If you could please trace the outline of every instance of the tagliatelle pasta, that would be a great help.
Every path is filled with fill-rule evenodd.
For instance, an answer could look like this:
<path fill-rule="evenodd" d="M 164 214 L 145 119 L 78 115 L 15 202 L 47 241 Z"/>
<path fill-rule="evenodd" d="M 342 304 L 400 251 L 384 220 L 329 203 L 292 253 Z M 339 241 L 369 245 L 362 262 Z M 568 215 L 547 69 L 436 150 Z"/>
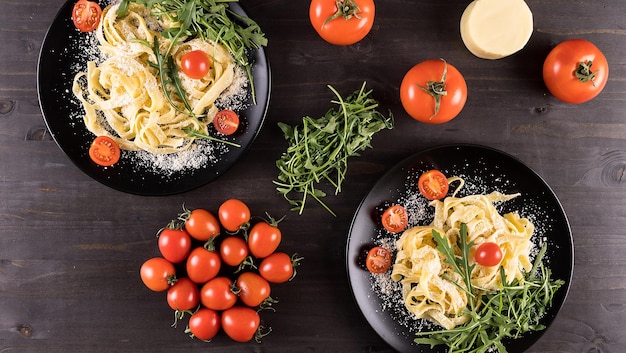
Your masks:
<path fill-rule="evenodd" d="M 495 203 L 509 201 L 520 194 L 507 195 L 496 192 L 486 195 L 472 195 L 464 197 L 448 197 L 441 201 L 434 201 L 429 204 L 435 208 L 434 222 L 426 226 L 417 226 L 406 230 L 396 242 L 397 254 L 391 277 L 402 285 L 402 293 L 406 308 L 417 317 L 433 321 L 449 330 L 465 322 L 469 319 L 462 311 L 468 306 L 468 297 L 462 277 L 445 261 L 445 255 L 438 250 L 432 232 L 436 231 L 447 240 L 455 248 L 456 254 L 460 257 L 460 250 L 456 244 L 459 238 L 461 222 L 467 225 L 467 242 L 474 242 L 474 248 L 485 242 L 493 242 L 499 245 L 503 255 L 499 266 L 485 267 L 477 264 L 470 278 L 474 287 L 485 292 L 497 291 L 501 285 L 500 266 L 504 271 L 508 282 L 515 278 L 523 280 L 525 271 L 531 270 L 530 252 L 532 247 L 531 237 L 534 231 L 534 225 L 530 220 L 521 217 L 516 213 L 499 214 Z"/>
<path fill-rule="evenodd" d="M 104 9 L 101 23 L 96 34 L 104 60 L 100 63 L 89 61 L 87 71 L 78 73 L 74 78 L 73 92 L 85 109 L 84 121 L 87 128 L 96 135 L 106 135 L 114 138 L 123 150 L 143 150 L 156 154 L 168 154 L 188 149 L 194 139 L 185 132 L 188 128 L 207 135 L 207 127 L 218 110 L 215 103 L 219 96 L 233 83 L 236 67 L 233 59 L 224 46 L 215 42 L 195 39 L 175 44 L 170 51 L 175 65 L 179 66 L 182 55 L 192 50 L 201 50 L 208 55 L 211 63 L 211 70 L 203 79 L 192 79 L 178 72 L 181 86 L 185 91 L 192 115 L 177 96 L 171 95 L 172 105 L 163 91 L 161 78 L 157 69 L 150 64 L 158 60 L 152 48 L 157 39 L 162 54 L 170 45 L 170 41 L 160 35 L 159 29 L 167 28 L 168 24 L 149 17 L 147 8 L 132 3 L 128 15 L 122 18 L 116 16 L 117 5 L 111 5 Z"/>

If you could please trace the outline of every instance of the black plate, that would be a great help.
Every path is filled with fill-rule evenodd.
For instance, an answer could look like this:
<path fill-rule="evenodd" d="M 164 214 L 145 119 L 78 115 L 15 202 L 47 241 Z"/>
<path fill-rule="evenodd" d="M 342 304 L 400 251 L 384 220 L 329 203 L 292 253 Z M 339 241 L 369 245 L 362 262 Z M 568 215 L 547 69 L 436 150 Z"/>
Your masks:
<path fill-rule="evenodd" d="M 104 168 L 92 163 L 88 155 L 88 148 L 95 135 L 87 130 L 82 121 L 83 108 L 72 92 L 72 83 L 74 74 L 85 69 L 89 51 L 93 49 L 94 43 L 88 39 L 94 37 L 76 30 L 71 20 L 71 10 L 75 1 L 68 0 L 58 13 L 47 33 L 40 52 L 38 68 L 38 93 L 42 112 L 49 131 L 56 142 L 78 168 L 94 179 L 110 187 L 125 192 L 143 195 L 167 195 L 188 191 L 203 185 L 220 176 L 238 160 L 250 146 L 261 129 L 269 103 L 271 79 L 269 64 L 262 48 L 250 52 L 250 58 L 254 62 L 253 71 L 257 104 L 252 104 L 251 94 L 245 110 L 239 112 L 242 120 L 240 131 L 230 139 L 242 147 L 227 147 L 222 143 L 211 143 L 216 149 L 215 157 L 193 167 L 168 171 L 162 167 L 155 168 L 153 164 L 137 157 L 136 152 L 123 151 L 121 161 L 112 167 Z M 238 3 L 231 3 L 229 8 L 242 15 L 247 16 Z"/>
<path fill-rule="evenodd" d="M 548 250 L 545 260 L 555 279 L 562 279 L 566 283 L 555 295 L 553 305 L 540 321 L 548 327 L 563 304 L 569 288 L 573 270 L 573 243 L 569 224 L 559 200 L 542 178 L 516 158 L 488 147 L 472 145 L 451 145 L 429 149 L 411 156 L 389 170 L 375 185 L 362 202 L 355 214 L 350 230 L 347 247 L 347 269 L 350 283 L 356 302 L 369 324 L 387 343 L 400 352 L 446 352 L 448 347 L 438 346 L 432 349 L 426 345 L 418 345 L 413 342 L 417 330 L 428 330 L 428 325 L 420 326 L 424 321 L 411 319 L 401 300 L 399 286 L 390 286 L 389 273 L 373 276 L 365 269 L 363 262 L 368 250 L 373 246 L 397 239 L 399 234 L 394 237 L 383 231 L 379 221 L 381 209 L 392 203 L 400 203 L 408 208 L 410 226 L 428 224 L 432 221 L 433 211 L 424 198 L 420 196 L 417 187 L 417 179 L 421 173 L 431 169 L 438 169 L 448 176 L 458 175 L 464 178 L 467 184 L 457 195 L 480 194 L 498 191 L 505 193 L 522 193 L 518 197 L 499 206 L 501 212 L 519 211 L 520 215 L 531 219 L 536 227 L 534 239 L 542 239 L 548 243 Z M 504 342 L 509 353 L 522 353 L 540 338 L 545 330 L 528 334 L 512 342 Z"/>

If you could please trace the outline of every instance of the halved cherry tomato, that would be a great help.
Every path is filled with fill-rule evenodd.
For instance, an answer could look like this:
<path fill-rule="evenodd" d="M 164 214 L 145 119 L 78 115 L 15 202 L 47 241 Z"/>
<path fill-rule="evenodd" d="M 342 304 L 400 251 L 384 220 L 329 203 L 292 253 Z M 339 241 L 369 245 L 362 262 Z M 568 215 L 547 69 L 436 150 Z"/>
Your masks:
<path fill-rule="evenodd" d="M 219 208 L 218 213 L 219 221 L 224 228 L 230 232 L 236 232 L 248 226 L 251 217 L 249 208 L 244 202 L 238 199 L 229 199 L 222 203 Z"/>
<path fill-rule="evenodd" d="M 208 250 L 202 246 L 200 246 L 192 250 L 188 256 L 186 264 L 187 275 L 194 283 L 203 284 L 216 277 L 221 267 L 221 259 L 217 253 Z"/>
<path fill-rule="evenodd" d="M 202 209 L 195 209 L 191 211 L 186 211 L 179 217 L 185 221 L 185 229 L 194 239 L 202 241 L 207 241 L 219 235 L 220 233 L 220 225 L 218 219 L 209 211 Z"/>
<path fill-rule="evenodd" d="M 230 135 L 234 134 L 237 130 L 240 122 L 239 117 L 234 111 L 226 109 L 227 110 L 222 110 L 217 113 L 214 118 L 213 121 L 214 126 L 219 133 L 226 135 Z"/>
<path fill-rule="evenodd" d="M 78 0 L 75 4 L 72 10 L 72 20 L 77 29 L 83 32 L 90 32 L 96 29 L 100 23 L 102 11 L 100 6 L 96 2 L 92 1 L 82 0 Z"/>
<path fill-rule="evenodd" d="M 401 83 L 400 90 L 401 103 L 408 114 L 414 119 L 423 123 L 438 124 L 450 121 L 460 113 L 466 103 L 467 95 L 467 86 L 464 77 L 454 66 L 442 60 L 426 60 L 412 67 L 405 75 Z"/>
<path fill-rule="evenodd" d="M 408 214 L 406 210 L 403 206 L 399 205 L 393 205 L 388 208 L 384 211 L 381 219 L 383 226 L 388 232 L 392 233 L 396 233 L 404 230 L 408 223 Z"/>
<path fill-rule="evenodd" d="M 202 286 L 200 293 L 200 300 L 203 306 L 215 310 L 225 310 L 232 307 L 237 301 L 237 295 L 232 291 L 233 281 L 227 277 L 220 276 L 211 280 Z"/>
<path fill-rule="evenodd" d="M 193 79 L 200 79 L 206 76 L 206 75 L 210 70 L 210 63 L 209 59 L 207 55 L 204 51 L 200 50 L 193 50 L 184 54 L 181 58 L 181 68 L 184 74 Z"/>
<path fill-rule="evenodd" d="M 238 236 L 230 236 L 223 239 L 220 245 L 220 252 L 221 258 L 223 262 L 230 266 L 238 266 L 248 257 L 249 251 L 248 246 L 245 240 Z"/>
<path fill-rule="evenodd" d="M 200 301 L 200 293 L 197 285 L 188 278 L 183 277 L 176 280 L 176 282 L 168 289 L 167 298 L 168 305 L 174 310 L 181 310 L 179 311 L 190 310 L 196 308 Z"/>
<path fill-rule="evenodd" d="M 387 271 L 391 266 L 392 259 L 391 254 L 386 248 L 380 246 L 376 246 L 369 251 L 366 258 L 366 266 L 369 271 L 376 274 L 383 273 Z"/>
<path fill-rule="evenodd" d="M 501 261 L 503 256 L 502 251 L 498 244 L 491 242 L 487 242 L 482 244 L 476 249 L 475 256 L 475 261 L 480 265 L 488 267 L 494 266 L 498 265 Z"/>
<path fill-rule="evenodd" d="M 316 31 L 323 39 L 332 44 L 339 45 L 350 45 L 356 43 L 364 38 L 370 31 L 373 25 L 375 16 L 375 6 L 373 0 L 313 0 L 310 5 L 309 14 L 311 24 Z"/>
<path fill-rule="evenodd" d="M 173 264 L 165 259 L 160 257 L 156 257 L 147 260 L 143 263 L 140 269 L 140 276 L 144 284 L 150 289 L 156 292 L 161 292 L 167 290 L 175 281 L 176 270 Z"/>
<path fill-rule="evenodd" d="M 271 289 L 268 281 L 256 273 L 252 272 L 245 272 L 240 274 L 236 281 L 236 286 L 239 291 L 238 295 L 243 303 L 251 307 L 257 307 L 270 296 Z"/>
<path fill-rule="evenodd" d="M 258 333 L 260 322 L 260 317 L 256 310 L 248 307 L 240 306 L 235 306 L 222 312 L 222 322 L 221 324 L 224 331 L 232 340 L 239 342 L 247 342 L 259 334 Z"/>
<path fill-rule="evenodd" d="M 121 151 L 117 143 L 111 138 L 107 136 L 102 135 L 96 137 L 92 143 L 89 149 L 89 155 L 92 160 L 97 164 L 101 166 L 106 167 L 111 166 L 119 161 L 121 155 Z"/>
<path fill-rule="evenodd" d="M 272 254 L 278 247 L 282 238 L 282 234 L 275 222 L 271 221 L 269 223 L 265 221 L 262 221 L 257 223 L 252 227 L 248 236 L 248 245 L 252 254 L 257 258 L 264 258 Z"/>
<path fill-rule="evenodd" d="M 448 181 L 446 177 L 441 171 L 437 170 L 431 170 L 424 173 L 419 177 L 418 182 L 418 187 L 423 196 L 430 200 L 437 200 L 441 199 L 447 195 L 449 188 Z"/>
<path fill-rule="evenodd" d="M 190 317 L 187 330 L 186 331 L 191 337 L 206 341 L 212 339 L 218 333 L 221 326 L 221 319 L 218 313 L 214 310 L 213 310 L 204 307 L 199 309 Z"/>
<path fill-rule="evenodd" d="M 191 238 L 185 230 L 180 229 L 163 228 L 158 235 L 158 246 L 161 253 L 164 258 L 173 263 L 178 263 L 184 261 L 187 257 L 191 248 Z"/>
<path fill-rule="evenodd" d="M 292 279 L 296 274 L 295 267 L 299 265 L 299 261 L 303 258 L 296 257 L 298 256 L 294 254 L 291 258 L 288 254 L 281 252 L 276 252 L 263 259 L 258 269 L 261 276 L 271 283 L 283 283 Z"/>

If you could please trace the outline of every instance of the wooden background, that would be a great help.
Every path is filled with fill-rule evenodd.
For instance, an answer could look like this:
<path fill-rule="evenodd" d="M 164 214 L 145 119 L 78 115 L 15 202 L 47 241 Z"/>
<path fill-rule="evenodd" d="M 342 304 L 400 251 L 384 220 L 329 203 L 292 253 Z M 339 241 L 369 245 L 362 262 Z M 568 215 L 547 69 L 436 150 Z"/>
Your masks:
<path fill-rule="evenodd" d="M 459 18 L 469 1 L 379 0 L 374 28 L 368 37 L 354 46 L 337 47 L 320 40 L 308 21 L 308 1 L 240 1 L 250 16 L 259 22 L 270 41 L 266 53 L 273 70 L 272 96 L 266 122 L 252 148 L 235 166 L 217 180 L 197 190 L 169 197 L 144 197 L 117 192 L 85 176 L 49 137 L 40 111 L 36 88 L 38 55 L 46 31 L 65 0 L 0 0 L 0 352 L 22 353 L 87 352 L 389 352 L 393 350 L 368 326 L 352 298 L 345 269 L 346 236 L 356 207 L 385 170 L 420 149 L 448 143 L 478 143 L 497 148 L 520 158 L 545 179 L 561 200 L 571 223 L 575 246 L 575 269 L 569 297 L 553 325 L 528 352 L 619 353 L 626 347 L 626 105 L 626 2 L 619 0 L 527 0 L 534 15 L 535 32 L 524 51 L 499 61 L 480 60 L 469 53 L 459 39 Z M 244 199 L 256 214 L 288 215 L 283 223 L 283 251 L 300 253 L 305 259 L 294 282 L 273 288 L 280 301 L 275 312 L 264 317 L 274 330 L 262 343 L 235 344 L 222 335 L 209 344 L 190 339 L 178 329 L 169 328 L 172 317 L 163 297 L 144 288 L 137 273 L 142 261 L 157 254 L 154 233 L 181 210 L 181 205 L 216 209 L 223 200 L 233 197 Z M 379 133 L 373 140 L 373 148 L 352 160 L 343 192 L 326 200 L 339 216 L 333 217 L 314 203 L 299 217 L 273 189 L 277 171 L 274 164 L 286 146 L 276 122 L 297 124 L 303 116 L 319 117 L 328 109 L 332 94 L 325 86 L 330 83 L 341 92 L 353 92 L 366 80 L 383 107 L 395 113 L 396 128 Z M 468 102 L 459 117 L 448 124 L 431 126 L 412 121 L 400 107 L 398 88 L 404 73 L 419 61 L 444 57 L 465 75 L 469 90 Z M 545 56 L 556 43 L 574 37 L 589 39 L 605 52 L 611 68 L 608 85 L 597 99 L 581 105 L 567 105 L 550 96 L 542 81 L 541 68 Z"/>

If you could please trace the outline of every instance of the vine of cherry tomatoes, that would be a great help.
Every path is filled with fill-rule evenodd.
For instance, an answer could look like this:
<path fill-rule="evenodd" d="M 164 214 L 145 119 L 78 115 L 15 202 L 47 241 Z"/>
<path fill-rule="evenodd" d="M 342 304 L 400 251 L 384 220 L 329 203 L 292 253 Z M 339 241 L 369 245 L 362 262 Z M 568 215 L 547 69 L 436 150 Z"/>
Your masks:
<path fill-rule="evenodd" d="M 175 312 L 176 326 L 179 321 L 189 316 L 185 332 L 193 338 L 209 341 L 221 331 L 236 342 L 246 342 L 254 339 L 258 341 L 272 329 L 261 326 L 260 312 L 278 302 L 270 296 L 273 284 L 288 282 L 296 276 L 296 268 L 302 259 L 295 254 L 291 255 L 279 250 L 282 234 L 278 226 L 280 221 L 270 217 L 253 222 L 249 208 L 242 200 L 230 199 L 223 202 L 215 215 L 211 211 L 204 209 L 183 210 L 178 217 L 158 232 L 158 246 L 161 256 L 150 258 L 143 263 L 140 270 L 140 276 L 146 287 L 155 292 L 166 292 L 167 305 Z"/>

